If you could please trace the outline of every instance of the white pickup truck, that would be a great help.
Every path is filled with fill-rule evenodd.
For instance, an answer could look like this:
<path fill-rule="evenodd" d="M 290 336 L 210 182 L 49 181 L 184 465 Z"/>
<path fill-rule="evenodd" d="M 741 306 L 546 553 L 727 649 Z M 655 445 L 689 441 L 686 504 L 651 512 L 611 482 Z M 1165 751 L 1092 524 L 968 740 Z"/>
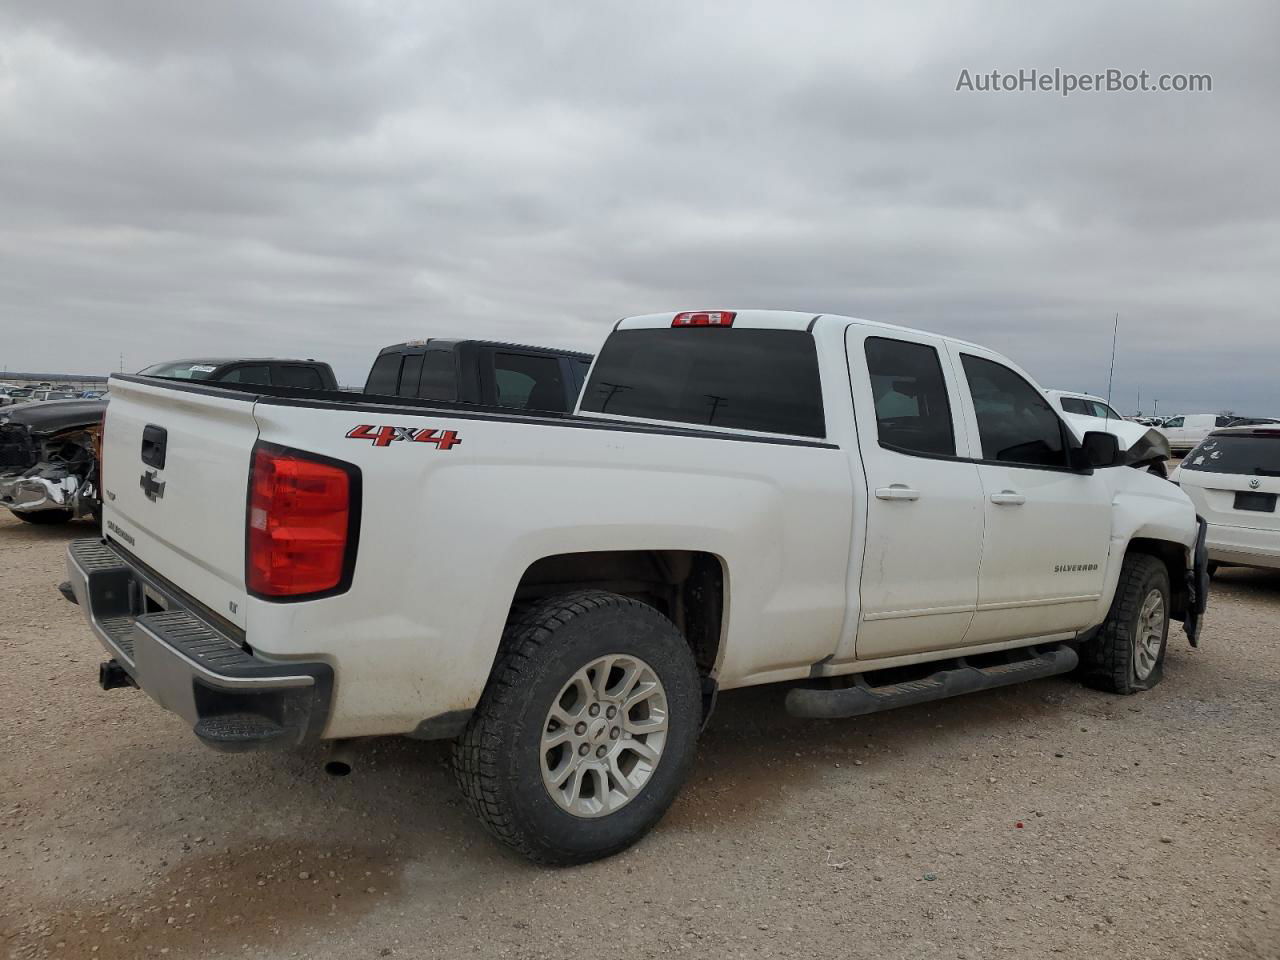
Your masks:
<path fill-rule="evenodd" d="M 1159 682 L 1170 620 L 1181 621 L 1194 644 L 1208 591 L 1203 524 L 1177 486 L 1119 463 L 1115 437 L 1098 432 L 1077 440 L 1026 374 L 993 351 L 939 336 L 845 317 L 764 311 L 708 311 L 625 318 L 605 340 L 573 414 L 529 416 L 505 410 L 247 385 L 236 388 L 113 376 L 104 438 L 104 538 L 72 542 L 63 593 L 80 604 L 111 657 L 99 673 L 103 687 L 136 686 L 189 722 L 204 744 L 229 751 L 383 735 L 455 739 L 456 776 L 472 808 L 496 836 L 540 863 L 578 863 L 625 849 L 659 820 L 687 775 L 717 690 L 788 681 L 787 709 L 806 718 L 843 718 L 1078 669 L 1090 685 L 1124 695 Z"/>

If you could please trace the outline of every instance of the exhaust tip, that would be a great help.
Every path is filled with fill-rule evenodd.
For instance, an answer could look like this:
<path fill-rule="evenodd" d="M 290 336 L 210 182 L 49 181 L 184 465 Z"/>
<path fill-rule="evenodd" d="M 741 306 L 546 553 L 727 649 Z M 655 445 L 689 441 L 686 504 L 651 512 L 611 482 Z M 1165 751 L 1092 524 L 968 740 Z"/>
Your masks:
<path fill-rule="evenodd" d="M 353 771 L 354 765 L 353 740 L 339 740 L 334 742 L 323 765 L 324 772 L 333 777 L 348 777 Z"/>
<path fill-rule="evenodd" d="M 323 766 L 324 772 L 333 777 L 345 777 L 350 775 L 352 771 L 352 766 L 349 761 L 341 759 L 329 759 Z"/>

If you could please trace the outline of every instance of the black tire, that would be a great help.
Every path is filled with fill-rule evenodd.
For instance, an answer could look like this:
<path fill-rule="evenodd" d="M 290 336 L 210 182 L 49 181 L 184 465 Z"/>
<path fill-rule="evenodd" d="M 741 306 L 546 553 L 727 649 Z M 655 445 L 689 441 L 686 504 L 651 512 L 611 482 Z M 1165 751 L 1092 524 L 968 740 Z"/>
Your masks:
<path fill-rule="evenodd" d="M 1171 593 L 1167 568 L 1159 559 L 1145 554 L 1129 554 L 1124 560 L 1115 596 L 1107 617 L 1095 637 L 1080 649 L 1082 681 L 1088 686 L 1108 692 L 1126 695 L 1149 689 L 1160 682 L 1167 647 Z M 1163 628 L 1154 665 L 1146 676 L 1140 676 L 1137 648 L 1140 614 L 1147 599 L 1155 590 L 1160 593 L 1165 613 Z"/>
<path fill-rule="evenodd" d="M 702 711 L 699 676 L 688 644 L 669 619 L 647 604 L 612 593 L 590 590 L 554 597 L 518 611 L 509 619 L 490 679 L 467 729 L 454 745 L 453 773 L 470 807 L 494 836 L 533 861 L 551 865 L 579 864 L 616 854 L 639 840 L 666 813 L 693 765 Z M 542 776 L 541 738 L 549 709 L 574 674 L 600 657 L 616 654 L 640 657 L 659 678 L 667 699 L 667 732 L 661 755 L 648 779 L 631 800 L 612 813 L 590 818 L 573 815 L 554 800 Z"/>
<path fill-rule="evenodd" d="M 10 510 L 13 515 L 24 522 L 36 525 L 53 525 L 66 523 L 74 519 L 74 510 L 45 510 L 33 512 L 22 512 Z"/>
<path fill-rule="evenodd" d="M 1168 471 L 1164 460 L 1156 460 L 1150 462 L 1147 466 L 1146 471 L 1163 479 L 1168 479 Z"/>
<path fill-rule="evenodd" d="M 1215 562 L 1210 562 L 1207 566 L 1207 572 L 1208 576 L 1211 580 L 1215 578 L 1220 568 L 1219 564 Z"/>

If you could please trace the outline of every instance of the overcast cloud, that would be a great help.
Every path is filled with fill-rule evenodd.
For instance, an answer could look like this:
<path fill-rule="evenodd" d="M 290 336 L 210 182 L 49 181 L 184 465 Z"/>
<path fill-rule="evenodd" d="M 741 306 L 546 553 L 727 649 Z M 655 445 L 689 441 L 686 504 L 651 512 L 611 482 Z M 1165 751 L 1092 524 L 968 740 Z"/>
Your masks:
<path fill-rule="evenodd" d="M 962 336 L 1010 354 L 1048 386 L 1106 392 L 1112 315 L 1122 315 L 1115 399 L 1126 412 L 1158 395 L 1162 412 L 1232 409 L 1280 416 L 1280 89 L 1278 4 L 947 4 L 908 14 L 901 5 L 672 3 L 508 4 L 285 0 L 206 3 L 0 0 L 0 366 L 99 373 L 192 354 L 302 355 L 331 360 L 344 382 L 359 384 L 379 346 L 413 337 L 462 335 L 594 348 L 618 316 L 667 309 L 750 305 L 852 314 Z M 1211 93 L 956 93 L 959 72 L 1057 68 L 1083 73 L 1106 70 L 1212 74 Z"/>

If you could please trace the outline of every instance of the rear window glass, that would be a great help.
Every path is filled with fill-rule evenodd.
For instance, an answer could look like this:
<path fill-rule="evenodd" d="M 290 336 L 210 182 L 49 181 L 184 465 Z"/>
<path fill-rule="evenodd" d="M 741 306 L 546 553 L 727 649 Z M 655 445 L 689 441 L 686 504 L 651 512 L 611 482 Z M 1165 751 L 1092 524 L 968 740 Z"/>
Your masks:
<path fill-rule="evenodd" d="M 582 410 L 631 417 L 812 437 L 826 436 L 816 350 L 811 334 L 799 330 L 693 328 L 624 330 L 611 334 L 600 353 L 582 399 Z"/>
<path fill-rule="evenodd" d="M 523 409 L 559 412 L 565 411 L 565 395 L 559 358 L 555 357 L 510 353 L 494 353 L 495 404 Z"/>
<path fill-rule="evenodd" d="M 324 385 L 319 372 L 314 368 L 301 365 L 282 365 L 276 368 L 276 385 L 312 389 L 322 389 Z"/>
<path fill-rule="evenodd" d="M 209 378 L 218 368 L 218 364 L 199 361 L 187 361 L 174 363 L 162 363 L 147 367 L 141 371 L 140 375 L 166 378 L 190 380 L 201 380 Z"/>
<path fill-rule="evenodd" d="M 269 385 L 271 381 L 269 367 L 265 365 L 253 365 L 233 368 L 230 372 L 219 378 L 221 382 L 240 383 L 258 385 Z"/>
<path fill-rule="evenodd" d="M 1212 436 L 1206 439 L 1188 455 L 1181 465 L 1182 469 L 1218 473 L 1263 476 L 1280 476 L 1280 435 L 1274 436 Z"/>

